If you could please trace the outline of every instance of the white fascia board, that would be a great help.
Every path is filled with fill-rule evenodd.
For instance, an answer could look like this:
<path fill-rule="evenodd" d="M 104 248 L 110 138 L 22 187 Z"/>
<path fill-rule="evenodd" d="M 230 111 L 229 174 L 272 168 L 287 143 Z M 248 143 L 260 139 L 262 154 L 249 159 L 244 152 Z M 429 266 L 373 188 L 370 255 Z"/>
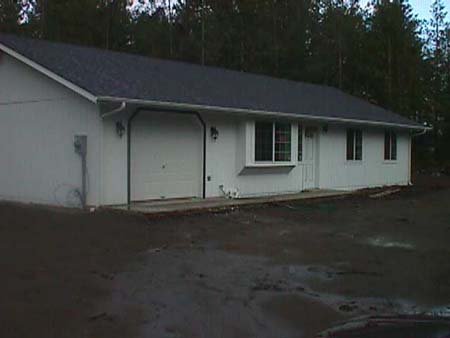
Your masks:
<path fill-rule="evenodd" d="M 41 73 L 57 82 L 87 99 L 88 100 L 94 103 L 97 103 L 97 97 L 91 93 L 80 87 L 67 80 L 56 74 L 44 67 L 6 46 L 0 43 L 0 50 L 12 57 L 20 61 Z"/>
<path fill-rule="evenodd" d="M 395 128 L 400 128 L 414 130 L 432 130 L 432 128 L 423 126 L 416 126 L 404 124 L 376 121 L 340 118 L 336 117 L 331 117 L 315 116 L 303 114 L 297 114 L 278 112 L 272 112 L 257 110 L 222 107 L 169 102 L 135 99 L 116 97 L 102 96 L 97 98 L 99 102 L 126 102 L 130 104 L 149 106 L 149 107 L 165 109 L 192 110 L 196 111 L 221 112 L 251 114 L 263 116 L 282 117 L 297 119 L 302 119 L 321 122 L 347 123 Z"/>

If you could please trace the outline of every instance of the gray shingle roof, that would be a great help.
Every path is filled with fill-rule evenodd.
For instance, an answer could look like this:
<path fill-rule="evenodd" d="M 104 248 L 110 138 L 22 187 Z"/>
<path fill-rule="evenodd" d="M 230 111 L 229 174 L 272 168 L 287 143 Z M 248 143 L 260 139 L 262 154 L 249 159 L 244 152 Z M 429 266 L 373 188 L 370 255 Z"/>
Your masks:
<path fill-rule="evenodd" d="M 329 87 L 273 78 L 271 77 L 171 61 L 156 59 L 135 55 L 73 45 L 18 37 L 12 35 L 0 34 L 0 43 L 98 97 L 103 96 L 198 105 L 294 114 L 328 118 L 337 118 L 399 124 L 420 128 L 421 126 L 410 120 L 336 89 Z"/>

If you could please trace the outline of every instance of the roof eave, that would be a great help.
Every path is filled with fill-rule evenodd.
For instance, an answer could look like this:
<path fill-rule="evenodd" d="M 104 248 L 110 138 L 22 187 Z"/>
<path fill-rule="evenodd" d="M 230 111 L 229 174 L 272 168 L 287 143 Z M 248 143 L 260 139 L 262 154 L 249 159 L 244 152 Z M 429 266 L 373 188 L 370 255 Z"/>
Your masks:
<path fill-rule="evenodd" d="M 214 106 L 183 103 L 179 103 L 164 101 L 147 100 L 107 96 L 100 96 L 96 99 L 99 103 L 104 102 L 124 102 L 131 104 L 156 108 L 172 109 L 180 111 L 199 111 L 237 113 L 266 116 L 273 116 L 290 118 L 332 123 L 348 123 L 375 126 L 381 126 L 385 127 L 406 129 L 413 130 L 430 130 L 433 128 L 417 125 L 401 124 L 388 122 L 352 119 L 348 119 L 336 117 L 331 117 L 317 116 L 302 114 L 298 114 L 279 112 L 274 112 L 259 110 Z"/>
<path fill-rule="evenodd" d="M 85 98 L 93 103 L 97 103 L 97 97 L 93 94 L 86 90 L 78 86 L 72 82 L 67 80 L 46 68 L 23 55 L 17 52 L 1 43 L 0 44 L 0 50 L 10 56 L 27 65 L 44 75 L 50 78 Z"/>

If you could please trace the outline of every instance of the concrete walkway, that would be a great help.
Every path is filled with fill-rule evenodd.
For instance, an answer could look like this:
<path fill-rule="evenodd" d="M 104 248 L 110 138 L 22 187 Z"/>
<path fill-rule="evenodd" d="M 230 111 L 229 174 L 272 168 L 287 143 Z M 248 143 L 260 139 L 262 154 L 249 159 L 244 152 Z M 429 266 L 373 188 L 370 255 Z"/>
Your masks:
<path fill-rule="evenodd" d="M 156 214 L 179 213 L 191 212 L 205 210 L 217 210 L 226 209 L 232 207 L 280 202 L 299 200 L 310 199 L 326 198 L 344 196 L 352 193 L 351 191 L 329 190 L 313 190 L 297 193 L 250 198 L 228 199 L 227 198 L 187 199 L 156 200 L 143 202 L 134 202 L 128 207 L 127 205 L 113 206 L 112 208 L 120 210 L 127 210 L 147 214 Z"/>

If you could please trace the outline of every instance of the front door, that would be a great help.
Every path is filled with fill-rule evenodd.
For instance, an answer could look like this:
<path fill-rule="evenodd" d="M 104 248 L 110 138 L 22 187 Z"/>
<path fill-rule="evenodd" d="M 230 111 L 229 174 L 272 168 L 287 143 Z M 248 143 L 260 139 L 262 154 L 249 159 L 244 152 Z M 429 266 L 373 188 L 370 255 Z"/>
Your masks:
<path fill-rule="evenodd" d="M 315 164 L 316 140 L 317 134 L 316 129 L 308 126 L 305 130 L 304 145 L 303 173 L 303 189 L 307 190 L 315 188 Z"/>

